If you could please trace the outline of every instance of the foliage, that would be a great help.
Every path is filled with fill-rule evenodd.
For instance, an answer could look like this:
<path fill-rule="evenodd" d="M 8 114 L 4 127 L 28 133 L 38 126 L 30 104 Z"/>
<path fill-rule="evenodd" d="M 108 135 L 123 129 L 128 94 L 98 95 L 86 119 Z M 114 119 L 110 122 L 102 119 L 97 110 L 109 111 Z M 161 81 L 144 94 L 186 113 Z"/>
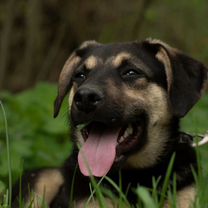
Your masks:
<path fill-rule="evenodd" d="M 7 92 L 1 93 L 1 100 L 3 101 L 5 110 L 6 111 L 9 129 L 10 149 L 12 165 L 13 181 L 19 176 L 22 168 L 27 170 L 42 167 L 61 165 L 66 157 L 70 154 L 71 148 L 71 144 L 69 143 L 67 115 L 67 111 L 61 114 L 58 119 L 53 119 L 53 102 L 55 97 L 56 89 L 55 85 L 40 83 L 33 89 L 14 95 Z M 3 116 L 0 116 L 0 185 L 0 189 L 7 180 L 8 172 L 7 164 L 6 145 L 4 123 Z M 66 104 L 62 109 L 66 108 Z"/>
<path fill-rule="evenodd" d="M 71 51 L 86 39 L 94 39 L 102 42 L 125 41 L 145 38 L 150 36 L 161 39 L 180 49 L 184 50 L 193 56 L 207 63 L 208 53 L 208 33 L 207 20 L 208 0 L 177 1 L 171 0 L 158 1 L 150 0 L 134 0 L 130 1 L 120 0 L 109 0 L 105 1 L 97 0 L 86 1 L 48 0 L 44 1 L 38 0 L 25 1 L 3 0 L 0 5 L 0 89 L 7 89 L 16 92 L 34 85 L 39 80 L 53 81 L 57 79 L 61 67 Z M 3 102 L 7 116 L 11 152 L 13 182 L 20 174 L 22 169 L 28 170 L 41 167 L 61 165 L 66 157 L 70 154 L 71 148 L 68 133 L 67 108 L 66 103 L 61 114 L 57 119 L 52 119 L 53 109 L 53 102 L 56 90 L 53 84 L 40 83 L 35 88 L 15 95 L 8 92 L 0 93 L 0 98 Z M 208 96 L 206 95 L 183 120 L 182 129 L 194 134 L 204 134 L 208 129 L 207 121 L 208 115 Z M 4 120 L 0 111 L 0 192 L 8 186 L 7 152 L 5 135 Z M 204 171 L 198 181 L 200 189 L 199 194 L 201 199 L 195 203 L 208 204 L 207 199 L 206 182 L 208 178 L 208 167 L 205 163 L 208 159 L 208 146 L 199 147 L 199 161 Z M 140 188 L 137 193 L 143 201 L 144 206 L 153 206 L 152 199 L 146 189 Z M 8 204 L 8 190 L 4 195 L 4 204 Z"/>
<path fill-rule="evenodd" d="M 195 106 L 189 113 L 182 121 L 182 129 L 189 133 L 190 133 L 194 135 L 202 135 L 206 133 L 208 133 L 208 125 L 207 121 L 208 115 L 208 95 L 206 94 Z M 208 178 L 208 166 L 206 165 L 208 158 L 208 145 L 205 145 L 201 147 L 200 146 L 199 150 L 202 155 L 200 159 L 201 162 L 203 166 L 203 168 L 207 176 L 207 180 Z"/>
<path fill-rule="evenodd" d="M 71 144 L 69 141 L 68 131 L 69 127 L 67 119 L 67 103 L 64 103 L 60 116 L 56 119 L 52 119 L 53 109 L 53 102 L 56 95 L 56 86 L 51 84 L 44 83 L 40 83 L 34 88 L 15 95 L 7 92 L 1 93 L 0 96 L 5 108 L 9 134 L 10 144 L 10 151 L 12 163 L 13 182 L 21 173 L 22 169 L 27 170 L 43 167 L 52 166 L 60 166 L 71 151 Z M 208 97 L 206 94 L 201 100 L 186 117 L 182 120 L 182 130 L 194 134 L 203 134 L 208 130 L 207 123 L 208 113 L 207 109 Z M 8 191 L 4 191 L 8 188 L 8 171 L 6 145 L 5 132 L 3 116 L 0 116 L 0 192 L 4 190 L 2 196 L 3 204 L 8 205 Z M 208 146 L 198 148 L 199 163 L 203 170 L 196 179 L 199 191 L 195 206 L 198 208 L 203 204 L 208 204 L 207 196 L 208 192 L 205 182 L 208 180 L 208 169 L 206 163 L 208 156 Z M 115 199 L 114 194 L 105 189 L 100 188 L 99 184 L 103 180 L 107 180 L 119 195 L 118 202 L 120 207 L 130 207 L 125 195 L 127 190 L 122 190 L 122 183 L 118 186 L 107 177 L 102 179 L 97 184 L 92 177 L 92 194 L 88 201 L 90 201 L 95 194 L 99 199 L 99 202 L 102 207 L 105 207 L 105 201 L 102 194 L 106 195 L 111 199 Z M 149 190 L 143 187 L 139 187 L 134 191 L 138 195 L 139 203 L 138 207 L 160 207 L 164 202 L 164 197 L 159 196 L 157 190 L 157 185 L 158 181 L 153 179 L 153 189 Z M 163 188 L 163 192 L 168 191 L 168 197 L 173 205 L 176 203 L 175 198 L 175 193 L 170 193 L 168 184 L 169 176 L 167 173 L 167 178 Z"/>
<path fill-rule="evenodd" d="M 182 128 L 186 131 L 196 134 L 204 134 L 208 129 L 208 123 L 206 122 L 208 117 L 208 94 L 206 93 L 202 98 L 185 117 L 182 121 Z"/>

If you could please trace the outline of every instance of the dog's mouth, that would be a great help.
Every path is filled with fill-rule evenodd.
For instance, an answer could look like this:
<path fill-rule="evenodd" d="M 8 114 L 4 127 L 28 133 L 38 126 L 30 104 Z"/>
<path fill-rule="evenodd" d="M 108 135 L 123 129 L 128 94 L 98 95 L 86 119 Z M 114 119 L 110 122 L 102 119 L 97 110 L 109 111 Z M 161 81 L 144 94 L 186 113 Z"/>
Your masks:
<path fill-rule="evenodd" d="M 110 127 L 103 124 L 99 122 L 92 122 L 84 127 L 80 129 L 82 137 L 83 137 L 84 143 L 80 149 L 78 156 L 78 161 L 80 169 L 83 175 L 87 176 L 92 175 L 99 177 L 106 175 L 111 168 L 114 163 L 120 160 L 121 157 L 135 149 L 136 146 L 138 146 L 141 137 L 144 130 L 144 123 L 142 120 L 138 120 L 138 121 L 127 124 L 129 125 L 124 125 L 120 127 Z"/>

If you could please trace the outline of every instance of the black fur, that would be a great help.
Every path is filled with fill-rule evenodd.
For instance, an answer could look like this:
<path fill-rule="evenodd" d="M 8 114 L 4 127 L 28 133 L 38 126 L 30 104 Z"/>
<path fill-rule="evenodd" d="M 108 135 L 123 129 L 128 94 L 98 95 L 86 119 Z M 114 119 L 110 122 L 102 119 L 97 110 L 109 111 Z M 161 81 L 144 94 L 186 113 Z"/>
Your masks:
<path fill-rule="evenodd" d="M 90 178 L 82 175 L 77 164 L 78 149 L 76 146 L 76 125 L 91 122 L 98 122 L 105 126 L 111 126 L 116 127 L 126 125 L 129 123 L 141 122 L 142 129 L 142 135 L 136 146 L 126 150 L 120 150 L 124 158 L 113 165 L 107 176 L 119 185 L 120 174 L 122 179 L 122 185 L 124 193 L 129 188 L 127 198 L 132 204 L 136 204 L 137 200 L 134 190 L 139 185 L 151 188 L 153 176 L 160 179 L 158 187 L 158 191 L 160 191 L 171 158 L 175 153 L 175 159 L 172 172 L 170 179 L 172 184 L 174 172 L 178 176 L 177 181 L 177 191 L 194 183 L 193 170 L 197 171 L 196 152 L 189 142 L 181 142 L 186 135 L 180 134 L 179 124 L 180 118 L 186 114 L 199 98 L 201 89 L 206 78 L 206 69 L 202 64 L 195 60 L 167 47 L 162 44 L 149 41 L 145 41 L 140 43 L 135 42 L 131 43 L 108 44 L 108 45 L 96 44 L 75 50 L 75 54 L 82 59 L 70 72 L 68 76 L 69 80 L 60 89 L 55 105 L 55 115 L 57 115 L 63 99 L 66 93 L 73 84 L 76 83 L 77 89 L 72 106 L 72 110 L 70 117 L 72 127 L 71 136 L 75 143 L 73 153 L 68 159 L 63 167 L 59 169 L 64 178 L 64 184 L 59 189 L 58 193 L 50 203 L 50 207 L 71 207 L 74 205 L 69 204 L 73 176 L 75 175 L 73 196 L 73 200 L 77 201 L 89 197 L 90 193 Z M 144 80 L 145 87 L 152 83 L 156 84 L 162 92 L 165 91 L 167 95 L 165 99 L 170 107 L 170 118 L 165 126 L 167 135 L 162 138 L 165 145 L 164 151 L 160 153 L 157 160 L 153 165 L 142 168 L 123 167 L 128 157 L 139 151 L 152 140 L 148 136 L 148 127 L 150 117 L 148 109 L 142 106 L 132 107 L 131 111 L 128 115 L 124 115 L 125 106 L 131 106 L 131 101 L 121 99 L 123 95 L 116 95 L 118 99 L 113 98 L 108 96 L 111 90 L 108 85 L 107 80 L 113 80 L 113 86 L 122 94 L 122 85 L 127 86 L 136 92 L 144 88 L 142 84 L 138 84 L 138 79 Z M 85 67 L 84 62 L 91 55 L 101 58 L 104 63 L 109 57 L 113 57 L 122 52 L 129 53 L 137 61 L 142 63 L 140 69 L 129 61 L 123 63 L 117 68 L 109 64 L 96 65 L 94 70 L 89 70 Z M 162 46 L 166 51 L 172 66 L 173 78 L 170 92 L 168 92 L 168 81 L 164 66 L 155 56 Z M 42 170 L 39 170 L 32 178 L 31 174 L 23 178 L 23 196 L 28 196 L 27 183 L 30 183 L 31 188 L 34 186 L 35 182 Z M 135 68 L 137 71 L 136 77 L 123 77 L 126 70 Z M 13 193 L 14 201 L 13 207 L 18 207 L 17 191 Z M 107 181 L 103 180 L 102 185 L 112 190 L 112 188 Z M 83 98 L 77 97 L 84 93 L 89 93 Z M 95 98 L 95 94 L 100 96 Z M 82 77 L 79 73 L 83 73 Z"/>

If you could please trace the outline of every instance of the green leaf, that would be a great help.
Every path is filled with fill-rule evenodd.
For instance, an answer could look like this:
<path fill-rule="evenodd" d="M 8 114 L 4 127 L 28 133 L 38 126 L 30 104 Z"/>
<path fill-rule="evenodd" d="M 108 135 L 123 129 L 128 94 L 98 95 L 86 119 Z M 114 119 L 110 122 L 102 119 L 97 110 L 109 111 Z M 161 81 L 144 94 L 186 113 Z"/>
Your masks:
<path fill-rule="evenodd" d="M 143 202 L 145 208 L 156 208 L 156 205 L 148 190 L 144 187 L 140 186 L 136 189 L 136 193 L 141 201 Z"/>

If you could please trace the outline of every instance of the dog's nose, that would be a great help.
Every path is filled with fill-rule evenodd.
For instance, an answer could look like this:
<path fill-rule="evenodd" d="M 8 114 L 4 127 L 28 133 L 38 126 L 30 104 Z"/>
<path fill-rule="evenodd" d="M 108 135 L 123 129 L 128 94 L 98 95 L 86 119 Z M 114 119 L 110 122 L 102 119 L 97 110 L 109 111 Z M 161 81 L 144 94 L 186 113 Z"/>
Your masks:
<path fill-rule="evenodd" d="M 78 110 L 83 112 L 88 113 L 94 111 L 100 104 L 103 98 L 103 93 L 96 89 L 84 88 L 80 88 L 76 93 L 74 99 L 75 104 Z"/>

